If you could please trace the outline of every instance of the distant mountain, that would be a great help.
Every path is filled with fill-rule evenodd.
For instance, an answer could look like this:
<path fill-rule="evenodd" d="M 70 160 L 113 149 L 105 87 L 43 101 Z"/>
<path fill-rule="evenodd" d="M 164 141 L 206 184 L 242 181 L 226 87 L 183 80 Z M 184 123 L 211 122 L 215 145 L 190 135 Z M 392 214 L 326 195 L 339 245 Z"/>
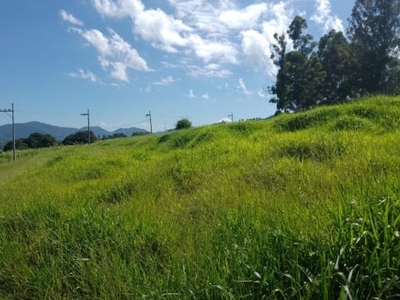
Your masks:
<path fill-rule="evenodd" d="M 57 141 L 61 141 L 70 134 L 74 134 L 78 131 L 83 131 L 87 130 L 87 127 L 81 128 L 60 127 L 38 122 L 29 122 L 27 123 L 19 123 L 15 124 L 16 139 L 29 137 L 30 134 L 37 132 L 43 134 L 48 134 L 56 138 Z M 127 136 L 131 136 L 134 132 L 147 132 L 146 130 L 139 128 L 134 127 L 130 128 L 122 128 L 112 131 L 108 131 L 98 126 L 94 126 L 89 129 L 97 136 L 100 137 L 112 135 L 118 133 L 122 133 Z M 12 125 L 10 124 L 0 126 L 0 150 L 8 141 L 12 140 Z"/>

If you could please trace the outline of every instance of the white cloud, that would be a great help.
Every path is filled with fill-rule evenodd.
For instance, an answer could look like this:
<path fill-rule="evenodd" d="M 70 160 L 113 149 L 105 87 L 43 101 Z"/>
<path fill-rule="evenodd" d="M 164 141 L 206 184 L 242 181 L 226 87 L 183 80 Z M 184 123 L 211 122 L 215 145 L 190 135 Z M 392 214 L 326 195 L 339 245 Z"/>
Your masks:
<path fill-rule="evenodd" d="M 252 94 L 253 93 L 249 91 L 246 86 L 242 78 L 241 77 L 238 81 L 239 83 L 239 87 L 241 90 L 243 94 L 248 95 Z"/>
<path fill-rule="evenodd" d="M 344 31 L 344 28 L 342 20 L 337 17 L 336 15 L 332 15 L 330 0 L 314 0 L 316 1 L 315 5 L 316 9 L 316 11 L 312 17 L 311 16 L 311 20 L 315 22 L 319 25 L 323 25 L 323 28 L 324 32 L 328 32 L 329 30 L 334 29 L 337 31 Z"/>
<path fill-rule="evenodd" d="M 225 117 L 221 119 L 216 123 L 231 123 L 232 122 L 231 118 Z"/>
<path fill-rule="evenodd" d="M 203 59 L 205 63 L 207 63 L 213 60 L 221 62 L 235 64 L 239 62 L 236 57 L 238 53 L 234 46 L 228 41 L 222 42 L 217 42 L 205 40 L 198 35 L 191 35 L 188 37 L 190 48 L 193 50 L 197 57 Z"/>
<path fill-rule="evenodd" d="M 165 78 L 162 78 L 158 81 L 154 82 L 153 85 L 157 85 L 166 86 L 171 84 L 176 81 L 172 76 L 169 76 Z"/>
<path fill-rule="evenodd" d="M 219 15 L 219 20 L 223 23 L 229 28 L 238 29 L 247 29 L 255 27 L 258 23 L 260 17 L 267 11 L 268 7 L 266 3 L 261 3 L 257 4 L 250 5 L 245 8 L 241 10 L 230 10 L 224 11 Z"/>
<path fill-rule="evenodd" d="M 236 5 L 230 0 L 211 1 L 207 0 L 167 0 L 176 10 L 176 16 L 198 32 L 206 33 L 208 35 L 217 36 L 221 36 L 222 33 L 226 33 L 226 25 L 219 20 L 219 16 L 225 11 L 231 9 L 235 9 Z"/>
<path fill-rule="evenodd" d="M 88 71 L 85 71 L 81 69 L 79 69 L 78 72 L 72 72 L 68 74 L 69 76 L 77 78 L 85 79 L 95 83 L 98 82 L 97 76 L 93 73 L 87 70 Z"/>
<path fill-rule="evenodd" d="M 265 98 L 267 95 L 265 91 L 261 89 L 258 91 L 258 96 L 262 98 Z"/>
<path fill-rule="evenodd" d="M 107 0 L 91 0 L 97 11 L 104 16 L 118 18 L 130 16 L 133 26 L 133 32 L 144 40 L 150 42 L 153 47 L 170 53 L 176 53 L 180 52 L 189 55 L 194 53 L 196 57 L 202 60 L 206 63 L 212 62 L 238 64 L 237 56 L 238 52 L 235 46 L 230 42 L 228 38 L 220 33 L 226 26 L 219 22 L 216 15 L 223 7 L 232 6 L 224 3 L 230 3 L 230 0 L 221 0 L 218 8 L 213 6 L 205 0 L 169 0 L 170 4 L 176 7 L 178 18 L 168 14 L 160 9 L 146 9 L 141 0 L 121 0 L 117 1 Z M 200 34 L 207 30 L 207 34 Z"/>
<path fill-rule="evenodd" d="M 298 6 L 297 2 L 314 0 L 239 1 L 235 0 L 168 0 L 163 2 L 161 7 L 170 6 L 168 11 L 161 8 L 145 7 L 148 2 L 141 0 L 89 0 L 98 13 L 105 18 L 122 19 L 127 18 L 132 25 L 132 31 L 134 38 L 168 54 L 168 58 L 179 54 L 179 59 L 162 63 L 165 67 L 186 68 L 188 75 L 196 77 L 202 76 L 209 77 L 227 77 L 231 75 L 234 66 L 246 62 L 249 67 L 256 70 L 267 71 L 269 76 L 276 75 L 276 68 L 270 59 L 272 46 L 276 42 L 272 36 L 276 33 L 280 34 L 285 33 L 296 12 L 294 7 Z M 103 68 L 110 69 L 111 75 L 118 80 L 129 81 L 129 69 L 149 71 L 145 60 L 126 42 L 116 33 L 112 30 L 108 36 L 96 30 L 81 31 L 82 36 L 98 51 L 100 62 Z M 324 29 L 331 28 L 339 29 L 343 28 L 341 20 L 332 14 L 329 0 L 315 0 L 316 11 L 312 18 L 315 23 L 321 25 Z M 169 82 L 161 80 L 152 85 L 165 85 Z M 292 44 L 288 40 L 288 49 Z"/>
<path fill-rule="evenodd" d="M 84 25 L 83 21 L 80 20 L 76 18 L 71 14 L 67 13 L 65 10 L 60 10 L 60 14 L 62 19 L 65 21 L 78 26 L 82 26 Z"/>
<path fill-rule="evenodd" d="M 151 42 L 154 47 L 159 48 L 168 52 L 177 52 L 176 46 L 183 47 L 187 45 L 187 40 L 182 35 L 181 33 L 190 32 L 191 28 L 187 26 L 180 20 L 175 19 L 159 9 L 155 10 L 144 10 L 135 16 L 133 20 L 135 24 L 134 31 L 138 34 L 145 40 Z"/>
<path fill-rule="evenodd" d="M 207 92 L 201 96 L 203 99 L 209 99 L 209 93 Z"/>
<path fill-rule="evenodd" d="M 222 78 L 230 76 L 232 72 L 218 64 L 217 64 L 212 63 L 204 66 L 193 66 L 193 65 L 188 67 L 189 69 L 188 75 L 195 77 L 205 76 L 206 77 L 215 77 Z"/>
<path fill-rule="evenodd" d="M 109 36 L 105 36 L 103 33 L 96 29 L 88 30 L 83 30 L 75 28 L 71 30 L 79 34 L 92 46 L 98 51 L 100 63 L 103 69 L 107 69 L 111 68 L 111 76 L 115 79 L 122 81 L 130 81 L 127 73 L 128 69 L 131 69 L 139 71 L 151 71 L 146 62 L 138 53 L 135 49 L 114 31 L 109 28 Z"/>
<path fill-rule="evenodd" d="M 184 95 L 192 99 L 197 97 L 195 95 L 192 90 L 192 89 L 190 89 L 188 94 Z"/>
<path fill-rule="evenodd" d="M 117 17 L 119 18 L 124 17 L 128 15 L 127 11 L 123 9 L 123 3 L 129 2 L 131 1 L 119 0 L 117 5 L 113 0 L 92 0 L 93 5 L 95 8 L 101 15 L 111 17 Z M 133 1 L 136 2 L 138 1 Z"/>
<path fill-rule="evenodd" d="M 248 30 L 241 33 L 242 37 L 242 50 L 245 55 L 246 59 L 246 63 L 252 68 L 257 70 L 264 69 L 268 64 L 272 69 L 271 56 L 271 43 L 265 35 L 254 30 Z"/>
<path fill-rule="evenodd" d="M 111 76 L 115 79 L 122 81 L 128 82 L 129 81 L 127 71 L 127 66 L 121 62 L 111 62 L 110 64 L 112 67 Z"/>
<path fill-rule="evenodd" d="M 267 21 L 263 21 L 261 26 L 262 30 L 260 31 L 253 29 L 241 31 L 241 35 L 242 41 L 241 45 L 244 56 L 245 54 L 246 63 L 252 68 L 256 70 L 266 70 L 269 76 L 275 76 L 276 68 L 273 64 L 271 58 L 271 53 L 272 45 L 276 43 L 273 37 L 275 33 L 281 34 L 286 32 L 288 27 L 294 16 L 294 11 L 288 7 L 288 3 L 282 1 L 278 3 L 269 5 L 267 13 L 269 20 Z M 288 44 L 290 48 L 290 41 Z"/>

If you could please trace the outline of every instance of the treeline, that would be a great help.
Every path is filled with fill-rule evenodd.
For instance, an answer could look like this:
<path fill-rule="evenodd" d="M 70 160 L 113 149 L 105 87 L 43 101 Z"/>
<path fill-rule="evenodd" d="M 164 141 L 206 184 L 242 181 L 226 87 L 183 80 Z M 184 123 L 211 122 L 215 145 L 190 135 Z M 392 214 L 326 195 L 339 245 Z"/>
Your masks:
<path fill-rule="evenodd" d="M 379 0 L 356 0 L 351 15 L 346 33 L 333 30 L 321 38 L 318 42 L 314 40 L 313 36 L 307 33 L 307 21 L 300 16 L 296 16 L 290 25 L 286 33 L 274 35 L 276 42 L 273 46 L 273 53 L 271 58 L 278 69 L 275 85 L 269 87 L 269 91 L 273 96 L 269 102 L 276 104 L 277 112 L 293 112 L 306 110 L 321 105 L 337 104 L 366 95 L 377 94 L 384 94 L 395 95 L 400 94 L 400 66 L 399 62 L 400 52 L 400 0 L 383 1 Z"/>
<path fill-rule="evenodd" d="M 15 145 L 17 150 L 33 149 L 44 148 L 60 145 L 60 143 L 56 141 L 55 137 L 54 137 L 49 134 L 42 134 L 37 132 L 32 134 L 27 138 L 21 138 L 15 140 Z M 66 145 L 83 144 L 88 143 L 88 131 L 80 131 L 66 137 L 65 139 L 61 141 L 61 145 Z M 3 148 L 3 151 L 9 151 L 13 150 L 13 141 L 9 141 Z M 90 133 L 91 142 L 95 142 L 97 139 L 91 130 Z"/>
<path fill-rule="evenodd" d="M 80 131 L 69 135 L 60 142 L 57 142 L 55 138 L 48 134 L 35 133 L 31 134 L 28 138 L 24 138 L 16 139 L 15 144 L 17 150 L 34 149 L 42 148 L 46 148 L 59 145 L 74 145 L 85 144 L 89 142 L 89 138 L 88 131 Z M 121 138 L 128 137 L 122 133 L 115 133 L 115 134 L 107 136 L 103 135 L 102 140 L 109 139 Z M 13 141 L 10 141 L 3 147 L 3 151 L 9 151 L 13 150 Z M 94 133 L 90 130 L 90 141 L 91 143 L 95 142 L 100 139 L 100 137 L 96 137 Z M 133 132 L 132 136 L 147 134 L 147 132 Z"/>
<path fill-rule="evenodd" d="M 50 147 L 57 145 L 56 139 L 52 136 L 48 134 L 34 133 L 27 138 L 24 138 L 16 139 L 15 142 L 16 149 L 20 150 L 29 149 L 45 148 Z M 9 141 L 3 148 L 3 151 L 9 151 L 13 150 L 13 141 Z"/>

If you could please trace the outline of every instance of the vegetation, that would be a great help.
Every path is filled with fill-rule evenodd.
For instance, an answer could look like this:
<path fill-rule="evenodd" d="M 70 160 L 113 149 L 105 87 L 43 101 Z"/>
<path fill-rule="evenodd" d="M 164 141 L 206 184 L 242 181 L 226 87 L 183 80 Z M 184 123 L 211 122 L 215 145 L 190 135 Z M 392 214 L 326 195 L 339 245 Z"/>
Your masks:
<path fill-rule="evenodd" d="M 176 125 L 175 128 L 176 130 L 187 129 L 192 127 L 192 125 L 191 121 L 190 121 L 186 118 L 179 120 Z"/>
<path fill-rule="evenodd" d="M 221 124 L 173 132 L 163 135 L 151 135 L 101 141 L 92 146 L 66 147 L 20 151 L 18 162 L 9 162 L 5 158 L 9 153 L 0 153 L 0 299 L 7 299 L 350 299 L 392 299 L 400 297 L 400 159 L 398 148 L 400 125 L 400 98 L 376 97 L 339 106 L 322 107 L 302 113 L 280 115 L 268 120 Z"/>
<path fill-rule="evenodd" d="M 296 16 L 287 30 L 287 34 L 273 35 L 276 41 L 271 58 L 278 69 L 275 84 L 268 89 L 273 96 L 269 102 L 276 104 L 278 112 L 290 112 L 303 111 L 320 105 L 335 104 L 356 99 L 362 96 L 374 94 L 383 94 L 398 95 L 400 91 L 399 87 L 400 71 L 400 38 L 398 32 L 400 24 L 400 0 L 387 1 L 373 0 L 356 0 L 349 21 L 349 27 L 347 31 L 347 40 L 343 32 L 332 31 L 322 37 L 318 43 L 314 41 L 312 36 L 306 32 L 307 26 L 306 20 L 300 16 Z M 288 47 L 288 38 L 292 43 L 293 47 Z"/>
<path fill-rule="evenodd" d="M 127 135 L 123 133 L 115 133 L 111 135 L 106 135 L 108 136 L 104 135 L 102 136 L 102 140 L 111 139 L 119 138 L 123 138 L 127 137 Z"/>
<path fill-rule="evenodd" d="M 34 133 L 27 138 L 16 139 L 15 144 L 17 150 L 31 149 L 44 148 L 51 147 L 56 145 L 56 139 L 52 136 L 48 134 Z M 9 141 L 3 148 L 3 151 L 9 151 L 13 150 L 13 141 Z"/>
<path fill-rule="evenodd" d="M 82 131 L 81 131 L 76 132 L 76 133 L 68 135 L 62 142 L 63 145 L 71 145 L 82 144 L 91 143 L 97 141 L 97 138 L 92 131 Z"/>

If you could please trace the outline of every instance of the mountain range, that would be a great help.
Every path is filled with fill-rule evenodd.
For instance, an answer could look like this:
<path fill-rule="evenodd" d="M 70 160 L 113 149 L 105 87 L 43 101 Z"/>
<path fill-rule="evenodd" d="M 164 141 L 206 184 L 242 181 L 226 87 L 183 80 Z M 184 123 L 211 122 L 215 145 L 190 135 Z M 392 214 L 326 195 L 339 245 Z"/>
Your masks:
<path fill-rule="evenodd" d="M 87 130 L 87 127 L 82 128 L 78 129 L 79 128 L 63 127 L 55 126 L 39 122 L 29 122 L 25 123 L 16 123 L 15 126 L 16 135 L 16 139 L 29 137 L 30 134 L 37 132 L 43 134 L 48 134 L 54 137 L 58 141 L 62 141 L 66 137 L 79 131 L 83 131 Z M 100 137 L 112 135 L 117 134 L 125 134 L 126 136 L 130 136 L 134 133 L 139 132 L 147 132 L 146 130 L 139 128 L 134 127 L 128 128 L 122 128 L 112 131 L 108 131 L 98 126 L 96 126 L 89 128 L 95 135 Z M 0 125 L 0 148 L 2 148 L 7 142 L 12 140 L 12 127 L 11 123 L 6 125 Z"/>

